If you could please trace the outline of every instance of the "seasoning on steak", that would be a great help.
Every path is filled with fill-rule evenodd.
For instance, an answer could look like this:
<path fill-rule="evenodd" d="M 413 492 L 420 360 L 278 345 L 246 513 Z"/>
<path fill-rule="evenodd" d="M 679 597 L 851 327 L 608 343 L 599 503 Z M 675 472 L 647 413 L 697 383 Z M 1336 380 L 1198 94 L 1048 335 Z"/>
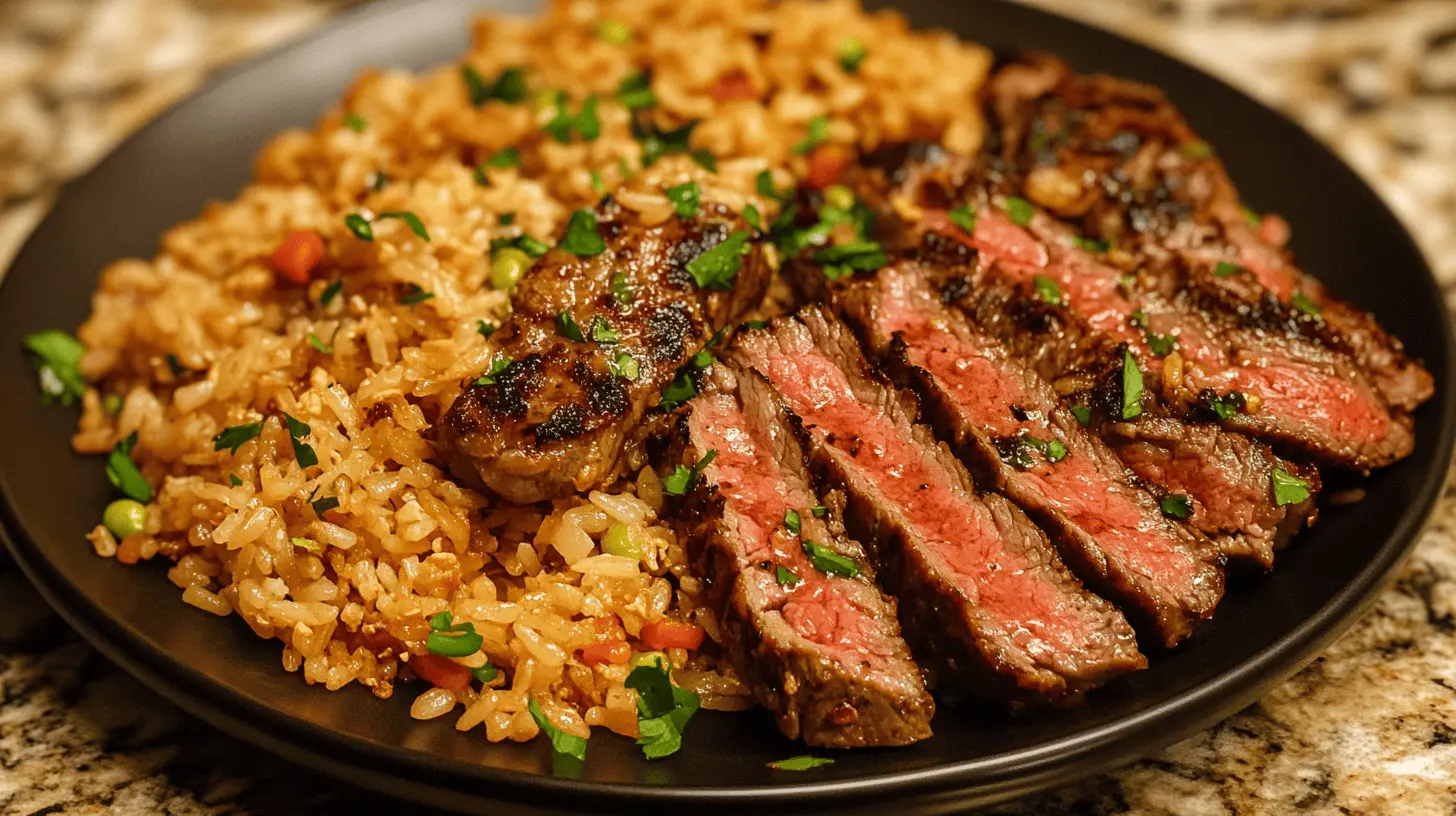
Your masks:
<path fill-rule="evenodd" d="M 963 317 L 945 307 L 931 285 L 931 273 L 913 261 L 900 261 L 881 270 L 872 278 L 862 278 L 835 288 L 833 302 L 874 355 L 887 362 L 898 384 L 915 389 L 933 425 L 949 438 L 963 458 L 1046 529 L 1073 571 L 1099 593 L 1116 602 L 1136 622 L 1150 629 L 1167 646 L 1175 645 L 1212 613 L 1223 591 L 1223 573 L 1219 553 L 1207 539 L 1164 516 L 1180 514 L 1182 496 L 1163 497 L 1170 509 L 1163 511 L 1157 497 L 1141 488 L 1107 445 L 1089 434 L 1072 411 L 1062 405 L 1053 388 L 992 338 L 973 328 Z"/>
<path fill-rule="evenodd" d="M 1067 570 L 1040 531 L 1006 499 L 996 494 L 977 495 L 966 470 L 926 427 L 916 425 L 893 391 L 873 377 L 849 330 L 818 306 L 739 336 L 730 359 L 764 376 L 800 424 L 813 464 L 827 484 L 842 484 L 847 495 L 846 524 L 870 549 L 883 585 L 901 601 L 904 626 L 921 659 L 974 694 L 1002 699 L 1013 705 L 1072 701 L 1107 679 L 1146 666 L 1128 621 L 1110 604 L 1085 590 Z"/>
<path fill-rule="evenodd" d="M 1101 75 L 1079 76 L 1054 57 L 1034 55 L 1000 69 L 985 88 L 999 143 L 993 174 L 1000 192 L 1021 195 L 1061 217 L 1074 221 L 1083 233 L 1134 255 L 1143 269 L 1171 277 L 1189 289 L 1274 326 L 1283 326 L 1321 340 L 1336 351 L 1349 354 L 1387 403 L 1402 411 L 1410 411 L 1433 394 L 1432 376 L 1407 357 L 1399 341 L 1385 333 L 1368 314 L 1330 295 L 1320 281 L 1300 270 L 1285 247 L 1289 226 L 1278 216 L 1258 216 L 1244 206 L 1218 156 L 1156 87 Z"/>
<path fill-rule="evenodd" d="M 755 231 L 722 205 L 704 204 L 697 215 L 648 226 L 608 197 L 595 213 L 606 251 L 583 258 L 559 248 L 544 257 L 515 286 L 511 321 L 492 337 L 499 365 L 465 390 L 448 411 L 441 428 L 443 446 L 453 471 L 462 478 L 485 486 L 509 500 L 524 503 L 563 496 L 611 482 L 634 429 L 684 364 L 721 328 L 732 324 L 763 297 L 769 273 L 756 246 L 750 241 L 742 258 L 732 254 L 725 262 L 736 269 L 728 289 L 699 287 L 688 264 L 725 241 L 741 242 Z"/>
<path fill-rule="evenodd" d="M 811 486 L 803 451 L 762 379 L 751 373 L 736 378 L 724 364 L 717 364 L 706 392 L 693 399 L 679 425 L 679 442 L 668 453 L 667 464 L 691 466 L 713 451 L 677 517 L 696 573 L 705 580 L 710 605 L 718 612 L 720 639 L 729 660 L 762 705 L 774 714 L 784 734 L 815 746 L 839 748 L 909 744 L 929 737 L 934 704 L 899 632 L 895 602 L 877 590 L 862 548 L 843 534 L 839 499 L 821 503 Z M 833 572 L 818 569 L 805 548 L 825 548 L 842 561 L 826 564 Z"/>

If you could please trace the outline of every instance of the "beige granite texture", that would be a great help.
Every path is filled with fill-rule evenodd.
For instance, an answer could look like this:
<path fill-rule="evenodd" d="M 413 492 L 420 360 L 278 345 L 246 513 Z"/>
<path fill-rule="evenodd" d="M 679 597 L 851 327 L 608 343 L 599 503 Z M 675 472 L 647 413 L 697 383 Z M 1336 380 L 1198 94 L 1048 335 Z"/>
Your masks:
<path fill-rule="evenodd" d="M 1152 758 L 1086 783 L 995 811 L 1008 816 L 1303 814 L 1456 815 L 1456 501 L 1448 497 L 1414 555 L 1368 616 L 1312 665 L 1254 706 Z M 1370 180 L 1413 230 L 1456 304 L 1456 2 L 1447 0 L 1028 0 L 1033 3 L 1122 32 L 1205 68 L 1291 114 L 1333 146 Z M 85 646 L 46 610 L 11 566 L 0 563 L 0 814 L 255 814 L 417 812 L 300 772 L 180 715 Z M 224 65 L 302 32 L 349 3 L 337 0 L 0 0 L 0 270 L 49 207 L 61 182 L 87 169 L 117 141 Z"/>

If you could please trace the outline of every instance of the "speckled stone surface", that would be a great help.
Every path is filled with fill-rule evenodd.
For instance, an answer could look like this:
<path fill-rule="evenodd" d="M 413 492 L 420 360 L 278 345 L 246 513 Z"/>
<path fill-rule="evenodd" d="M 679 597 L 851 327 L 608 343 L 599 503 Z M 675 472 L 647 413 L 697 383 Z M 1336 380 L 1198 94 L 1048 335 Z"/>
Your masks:
<path fill-rule="evenodd" d="M 1006 816 L 1325 814 L 1456 815 L 1456 498 L 1448 497 L 1414 555 L 1368 616 L 1312 665 L 1254 706 L 1150 759 L 1082 784 L 995 811 Z M 1028 0 L 1135 37 L 1205 68 L 1292 114 L 1332 145 L 1371 181 L 1412 228 L 1456 304 L 1456 1 L 1437 0 Z M 0 814 L 352 814 L 381 812 L 379 799 L 301 772 L 188 719 L 125 676 L 66 631 L 9 565 L 0 560 Z M 0 3 L 0 270 L 46 211 L 60 182 L 88 168 L 117 141 L 223 65 L 294 35 L 347 4 L 342 0 L 5 0 Z"/>

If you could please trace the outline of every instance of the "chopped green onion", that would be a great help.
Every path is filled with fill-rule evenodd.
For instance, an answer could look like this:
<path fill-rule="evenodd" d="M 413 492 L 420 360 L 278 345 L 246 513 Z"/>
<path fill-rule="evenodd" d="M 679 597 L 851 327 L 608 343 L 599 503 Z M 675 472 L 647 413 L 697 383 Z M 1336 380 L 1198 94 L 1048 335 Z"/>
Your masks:
<path fill-rule="evenodd" d="M 493 83 L 487 83 L 471 65 L 463 65 L 461 71 L 472 106 L 479 107 L 489 100 L 497 100 L 510 104 L 518 104 L 526 99 L 525 69 L 520 67 L 506 68 Z"/>
<path fill-rule="evenodd" d="M 639 364 L 636 359 L 625 351 L 619 353 L 613 360 L 609 361 L 608 366 L 612 374 L 630 380 L 636 380 L 640 373 Z"/>
<path fill-rule="evenodd" d="M 499 330 L 499 325 L 488 322 L 480 318 L 477 322 L 477 331 L 483 338 L 487 338 Z"/>
<path fill-rule="evenodd" d="M 366 177 L 366 184 L 371 191 L 377 192 L 383 189 L 389 181 L 389 177 L 381 171 L 376 170 Z"/>
<path fill-rule="evenodd" d="M 1225 278 L 1247 273 L 1246 269 L 1240 265 L 1228 262 L 1220 262 L 1216 266 L 1214 270 L 1215 277 Z"/>
<path fill-rule="evenodd" d="M 44 405 L 53 401 L 69 406 L 84 395 L 87 386 L 77 366 L 86 349 L 75 337 L 58 330 L 43 330 L 26 335 L 22 341 L 23 348 L 29 353 L 36 368 Z"/>
<path fill-rule="evenodd" d="M 820 571 L 830 575 L 852 578 L 859 574 L 861 568 L 854 561 L 837 553 L 825 546 L 813 541 L 806 540 L 802 542 L 803 551 L 807 554 L 812 565 Z"/>
<path fill-rule="evenodd" d="M 749 204 L 744 207 L 742 214 L 745 221 L 756 230 L 763 231 L 762 217 L 759 210 L 753 204 Z"/>
<path fill-rule="evenodd" d="M 673 203 L 676 214 L 683 218 L 689 218 L 697 215 L 701 207 L 701 189 L 696 181 L 690 181 L 684 184 L 667 188 L 666 193 L 669 200 Z"/>
<path fill-rule="evenodd" d="M 605 317 L 598 315 L 593 318 L 589 332 L 589 336 L 592 341 L 601 344 L 612 344 L 618 342 L 619 336 Z"/>
<path fill-rule="evenodd" d="M 1302 292 L 1295 292 L 1291 298 L 1291 304 L 1300 311 L 1308 315 L 1317 317 L 1321 315 L 1322 311 L 1321 306 Z"/>
<path fill-rule="evenodd" d="M 496 382 L 496 376 L 506 369 L 512 364 L 512 359 L 502 356 L 493 359 L 487 372 L 475 381 L 477 385 L 485 386 L 494 385 Z"/>
<path fill-rule="evenodd" d="M 801 534 L 801 518 L 797 511 L 791 509 L 786 511 L 785 518 L 785 525 L 790 531 L 796 535 Z"/>
<path fill-rule="evenodd" d="M 631 305 L 634 299 L 635 295 L 632 289 L 627 285 L 625 274 L 619 271 L 613 274 L 612 287 L 613 297 L 618 306 L 624 308 Z"/>
<path fill-rule="evenodd" d="M 307 339 L 310 345 L 320 352 L 326 354 L 332 354 L 334 350 L 333 346 L 325 344 L 316 334 L 312 332 L 308 334 Z"/>
<path fill-rule="evenodd" d="M 1123 397 L 1121 415 L 1122 419 L 1132 419 L 1142 415 L 1143 374 L 1130 350 L 1125 349 L 1124 354 L 1122 377 Z"/>
<path fill-rule="evenodd" d="M 360 214 L 355 213 L 345 216 L 345 223 L 348 229 L 358 238 L 365 241 L 372 241 L 374 236 L 371 224 Z"/>
<path fill-rule="evenodd" d="M 1192 506 L 1188 496 L 1181 494 L 1169 494 L 1160 499 L 1160 508 L 1164 516 L 1182 520 L 1190 518 L 1192 511 Z"/>
<path fill-rule="evenodd" d="M 301 537 L 293 537 L 289 540 L 294 546 L 305 550 L 311 553 L 318 554 L 323 552 L 324 547 L 314 540 L 309 538 Z"/>
<path fill-rule="evenodd" d="M 735 231 L 722 241 L 687 263 L 686 267 L 699 287 L 708 289 L 731 290 L 733 281 L 740 269 L 740 258 L 751 250 L 748 245 L 749 234 L 746 230 Z"/>
<path fill-rule="evenodd" d="M 129 498 L 112 501 L 105 509 L 103 515 L 103 525 L 118 539 L 144 531 L 147 514 L 146 505 Z"/>
<path fill-rule="evenodd" d="M 543 733 L 547 735 L 554 755 L 560 757 L 568 757 L 580 762 L 584 762 L 587 750 L 587 739 L 561 730 L 550 724 L 546 719 L 535 697 L 531 697 L 528 703 L 528 710 L 534 720 Z"/>
<path fill-rule="evenodd" d="M 1076 247 L 1092 253 L 1106 253 L 1111 247 L 1111 242 L 1104 239 L 1091 239 L 1078 236 L 1072 239 L 1072 243 Z"/>
<path fill-rule="evenodd" d="M 780 586 L 784 587 L 785 589 L 792 590 L 802 583 L 802 579 L 793 571 L 779 564 L 776 568 L 775 577 Z"/>
<path fill-rule="evenodd" d="M 711 173 L 717 173 L 717 159 L 711 152 L 703 148 L 690 150 L 689 155 L 690 159 L 696 164 L 705 170 Z"/>
<path fill-rule="evenodd" d="M 767 763 L 768 767 L 775 770 L 788 771 L 804 771 L 832 764 L 836 760 L 804 755 Z"/>
<path fill-rule="evenodd" d="M 427 636 L 426 645 L 431 653 L 447 657 L 466 657 L 479 651 L 483 643 L 483 637 L 476 632 L 473 624 L 468 622 L 459 624 L 453 623 L 453 613 L 444 610 L 430 619 L 431 633 Z"/>
<path fill-rule="evenodd" d="M 324 513 L 337 508 L 340 504 L 340 500 L 335 497 L 324 497 L 311 502 L 311 506 L 318 517 L 322 518 Z"/>
<path fill-rule="evenodd" d="M 483 684 L 488 684 L 495 680 L 498 674 L 498 667 L 488 662 L 482 666 L 473 668 L 472 667 L 471 672 L 474 679 Z"/>
<path fill-rule="evenodd" d="M 375 220 L 395 219 L 403 221 L 417 236 L 426 242 L 430 242 L 430 238 L 423 224 L 416 214 L 408 211 L 386 211 L 378 214 Z"/>
<path fill-rule="evenodd" d="M 949 212 L 948 216 L 952 223 L 969 235 L 974 234 L 976 223 L 976 211 L 971 205 L 963 205 L 953 209 Z"/>
<path fill-rule="evenodd" d="M 828 246 L 818 250 L 812 256 L 813 261 L 821 266 L 826 277 L 831 281 L 850 276 L 857 272 L 874 272 L 889 263 L 887 257 L 882 247 L 878 242 L 862 240 L 843 244 Z"/>
<path fill-rule="evenodd" d="M 1276 505 L 1281 506 L 1302 503 L 1310 498 L 1310 486 L 1308 481 L 1295 476 L 1280 468 L 1274 468 L 1271 472 L 1271 481 Z"/>
<path fill-rule="evenodd" d="M 842 68 L 848 73 L 857 73 L 861 64 L 868 54 L 865 44 L 860 38 L 851 36 L 841 41 L 837 49 L 838 60 Z"/>
<path fill-rule="evenodd" d="M 1090 425 L 1092 413 L 1088 406 L 1078 405 L 1073 405 L 1070 410 L 1079 423 L 1085 427 Z"/>
<path fill-rule="evenodd" d="M 606 251 L 606 244 L 599 235 L 596 215 L 588 209 L 574 211 L 568 222 L 564 238 L 559 247 L 580 257 L 593 257 Z"/>
<path fill-rule="evenodd" d="M 828 140 L 828 133 L 829 121 L 828 117 L 821 115 L 815 115 L 809 120 L 807 126 L 807 138 L 794 147 L 794 152 L 801 155 L 810 153 Z"/>
<path fill-rule="evenodd" d="M 602 552 L 612 555 L 627 557 L 640 560 L 645 552 L 644 543 L 632 534 L 632 528 L 628 525 L 619 523 L 611 526 L 602 538 L 601 547 Z"/>
<path fill-rule="evenodd" d="M 138 432 L 134 431 L 125 438 L 116 442 L 107 459 L 105 471 L 110 483 L 128 497 L 144 504 L 149 503 L 153 496 L 153 490 L 130 455 L 131 451 L 138 440 Z"/>
<path fill-rule="evenodd" d="M 593 191 L 599 195 L 606 193 L 606 186 L 599 171 L 593 168 L 589 173 L 590 180 Z"/>
<path fill-rule="evenodd" d="M 758 193 L 766 198 L 778 201 L 786 201 L 792 197 L 794 192 L 792 187 L 787 187 L 781 191 L 776 188 L 773 179 L 773 173 L 769 170 L 765 169 L 756 176 L 756 188 Z"/>
<path fill-rule="evenodd" d="M 578 343 L 585 342 L 585 336 L 576 320 L 569 311 L 563 310 L 557 315 L 557 331 L 559 335 Z"/>
<path fill-rule="evenodd" d="M 555 112 L 552 119 L 542 128 L 560 143 L 570 143 L 573 132 L 586 141 L 594 141 L 600 136 L 601 123 L 597 113 L 598 99 L 597 94 L 591 94 L 586 97 L 575 115 L 570 114 L 565 91 L 558 91 L 554 102 Z"/>
<path fill-rule="evenodd" d="M 228 478 L 229 484 L 234 487 L 241 486 L 244 484 L 243 480 L 234 473 L 229 473 Z"/>
<path fill-rule="evenodd" d="M 1240 205 L 1240 210 L 1247 224 L 1252 227 L 1256 227 L 1260 226 L 1261 220 L 1260 216 L 1250 208 L 1244 205 Z"/>
<path fill-rule="evenodd" d="M 618 101 L 630 110 L 648 109 L 657 105 L 657 99 L 651 88 L 649 78 L 645 72 L 637 72 L 624 77 L 619 84 L 616 92 Z"/>
<path fill-rule="evenodd" d="M 708 451 L 690 468 L 678 464 L 674 471 L 663 480 L 664 489 L 669 495 L 682 496 L 689 490 L 704 468 L 716 458 L 718 452 L 714 449 Z"/>
<path fill-rule="evenodd" d="M 1042 275 L 1034 275 L 1033 284 L 1038 297 L 1046 303 L 1053 305 L 1060 305 L 1063 301 L 1062 292 L 1058 283 L 1050 278 Z"/>
<path fill-rule="evenodd" d="M 813 515 L 818 518 L 825 518 L 828 514 L 828 508 L 821 505 L 810 508 Z"/>
<path fill-rule="evenodd" d="M 343 280 L 336 280 L 328 285 L 321 294 L 319 300 L 319 304 L 326 307 L 343 289 Z"/>
<path fill-rule="evenodd" d="M 1203 159 L 1212 157 L 1214 153 L 1213 147 L 1206 142 L 1200 141 L 1196 141 L 1183 144 L 1179 147 L 1179 151 L 1184 157 L 1195 159 Z"/>
<path fill-rule="evenodd" d="M 1008 217 L 1014 224 L 1024 227 L 1030 223 L 1035 213 L 1034 206 L 1024 198 L 1009 195 L 1006 199 L 1005 207 Z"/>

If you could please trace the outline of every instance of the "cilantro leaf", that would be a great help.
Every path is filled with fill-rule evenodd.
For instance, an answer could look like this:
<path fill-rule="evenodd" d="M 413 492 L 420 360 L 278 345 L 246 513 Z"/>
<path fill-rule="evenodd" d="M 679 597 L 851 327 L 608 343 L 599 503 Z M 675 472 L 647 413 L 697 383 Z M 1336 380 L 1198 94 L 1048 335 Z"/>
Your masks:
<path fill-rule="evenodd" d="M 742 230 L 738 230 L 729 235 L 726 239 L 699 255 L 685 266 L 700 287 L 709 289 L 730 290 L 741 265 L 740 258 L 749 252 L 748 240 L 749 232 Z"/>
<path fill-rule="evenodd" d="M 606 251 L 606 245 L 599 233 L 596 215 L 588 209 L 574 211 L 568 222 L 565 235 L 560 244 L 560 248 L 581 257 L 593 257 Z"/>

